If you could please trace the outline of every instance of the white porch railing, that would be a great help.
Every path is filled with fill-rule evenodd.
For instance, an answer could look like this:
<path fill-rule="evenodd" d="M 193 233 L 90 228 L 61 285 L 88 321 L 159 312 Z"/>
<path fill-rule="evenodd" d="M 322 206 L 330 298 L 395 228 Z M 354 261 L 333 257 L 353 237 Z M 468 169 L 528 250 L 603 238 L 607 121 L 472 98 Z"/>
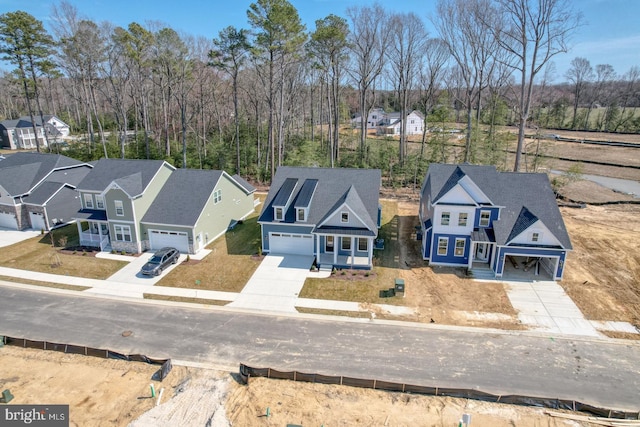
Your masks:
<path fill-rule="evenodd" d="M 99 247 L 102 251 L 109 243 L 109 239 L 108 235 L 103 235 L 86 232 L 82 232 L 79 236 L 80 244 L 82 246 Z"/>
<path fill-rule="evenodd" d="M 371 265 L 368 258 L 365 256 L 357 256 L 353 257 L 344 255 L 339 255 L 336 257 L 336 261 L 334 264 L 334 255 L 331 253 L 322 253 L 318 258 L 318 264 L 322 265 L 323 264 L 341 265 L 359 267 L 370 267 Z"/>

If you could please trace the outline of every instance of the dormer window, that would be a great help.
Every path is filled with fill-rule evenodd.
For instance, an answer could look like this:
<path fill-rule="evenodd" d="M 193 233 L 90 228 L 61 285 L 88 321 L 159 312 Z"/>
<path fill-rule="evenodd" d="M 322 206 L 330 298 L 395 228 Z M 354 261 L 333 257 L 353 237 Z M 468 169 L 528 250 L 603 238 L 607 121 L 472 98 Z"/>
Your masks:
<path fill-rule="evenodd" d="M 274 217 L 276 221 L 283 221 L 284 219 L 284 213 L 283 208 L 279 207 L 275 207 L 274 210 Z"/>
<path fill-rule="evenodd" d="M 296 220 L 299 221 L 303 222 L 306 221 L 306 213 L 305 209 L 299 208 L 298 208 L 296 212 Z"/>
<path fill-rule="evenodd" d="M 341 215 L 341 222 L 344 223 L 348 223 L 349 221 L 349 213 L 347 212 L 342 212 Z"/>
<path fill-rule="evenodd" d="M 485 227 L 489 226 L 491 213 L 489 212 L 491 211 L 481 211 L 480 216 L 479 225 L 483 227 Z"/>

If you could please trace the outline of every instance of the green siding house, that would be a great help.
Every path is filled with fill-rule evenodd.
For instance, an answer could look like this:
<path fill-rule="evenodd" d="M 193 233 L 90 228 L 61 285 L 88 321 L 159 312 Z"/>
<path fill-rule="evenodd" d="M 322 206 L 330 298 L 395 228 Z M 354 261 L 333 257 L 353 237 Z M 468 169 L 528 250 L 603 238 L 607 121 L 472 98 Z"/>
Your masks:
<path fill-rule="evenodd" d="M 95 164 L 93 169 L 77 187 L 80 197 L 81 207 L 76 216 L 81 245 L 99 247 L 104 251 L 136 253 L 172 246 L 185 253 L 195 254 L 213 240 L 222 234 L 234 223 L 247 217 L 254 209 L 254 188 L 238 176 L 233 177 L 222 171 L 177 169 L 163 161 L 140 160 L 102 159 Z"/>

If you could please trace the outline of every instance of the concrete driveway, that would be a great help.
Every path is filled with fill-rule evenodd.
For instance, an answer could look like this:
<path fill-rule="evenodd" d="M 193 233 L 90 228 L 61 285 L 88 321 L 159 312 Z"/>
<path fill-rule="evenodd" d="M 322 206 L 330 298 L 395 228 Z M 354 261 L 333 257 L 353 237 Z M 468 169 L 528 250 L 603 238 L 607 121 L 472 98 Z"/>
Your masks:
<path fill-rule="evenodd" d="M 178 261 L 175 265 L 170 265 L 164 270 L 160 276 L 144 276 L 140 271 L 142 267 L 152 256 L 154 252 L 146 252 L 137 257 L 105 253 L 101 253 L 100 257 L 129 261 L 129 264 L 124 267 L 110 277 L 106 279 L 107 281 L 152 286 L 156 283 L 177 265 L 186 259 L 186 254 L 180 254 Z"/>
<path fill-rule="evenodd" d="M 13 230 L 5 228 L 0 228 L 0 247 L 4 247 L 38 236 L 42 234 L 38 229 L 38 231 L 30 229 L 21 231 Z"/>
<path fill-rule="evenodd" d="M 572 335 L 580 335 L 596 337 L 601 336 L 591 323 L 585 318 L 577 306 L 565 292 L 563 288 L 554 281 L 539 281 L 530 283 L 518 282 L 506 282 L 505 287 L 509 299 L 512 305 L 518 312 L 518 318 L 523 324 L 531 326 L 535 330 Z"/>
<path fill-rule="evenodd" d="M 306 279 L 310 273 L 310 268 L 314 261 L 314 256 L 290 255 L 267 255 L 258 267 L 234 302 L 227 305 L 230 307 L 257 310 L 296 312 L 295 305 L 298 295 L 302 288 Z"/>

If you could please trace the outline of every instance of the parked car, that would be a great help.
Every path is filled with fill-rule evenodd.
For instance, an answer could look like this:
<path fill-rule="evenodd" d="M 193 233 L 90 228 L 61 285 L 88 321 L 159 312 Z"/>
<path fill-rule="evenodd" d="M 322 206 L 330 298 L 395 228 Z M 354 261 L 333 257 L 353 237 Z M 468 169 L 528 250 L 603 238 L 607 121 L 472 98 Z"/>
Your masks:
<path fill-rule="evenodd" d="M 141 269 L 141 273 L 145 275 L 153 275 L 157 276 L 161 274 L 164 269 L 171 264 L 176 264 L 180 254 L 176 248 L 166 247 L 157 251 Z"/>

